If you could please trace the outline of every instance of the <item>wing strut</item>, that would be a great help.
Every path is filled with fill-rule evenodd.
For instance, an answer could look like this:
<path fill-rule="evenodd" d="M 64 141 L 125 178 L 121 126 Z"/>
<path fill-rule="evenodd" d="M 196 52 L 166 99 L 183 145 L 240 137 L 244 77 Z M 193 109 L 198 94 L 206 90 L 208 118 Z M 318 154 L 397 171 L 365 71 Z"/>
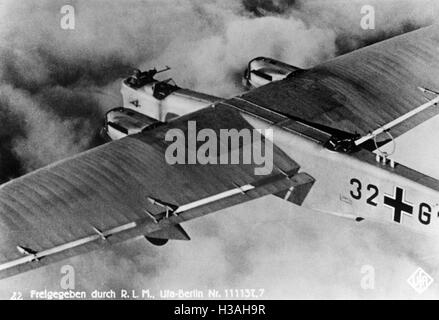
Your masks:
<path fill-rule="evenodd" d="M 15 247 L 17 248 L 18 252 L 22 254 L 24 256 L 31 256 L 33 258 L 32 261 L 39 261 L 39 259 L 37 255 L 38 252 L 35 251 L 29 248 L 24 247 L 20 246 Z"/>

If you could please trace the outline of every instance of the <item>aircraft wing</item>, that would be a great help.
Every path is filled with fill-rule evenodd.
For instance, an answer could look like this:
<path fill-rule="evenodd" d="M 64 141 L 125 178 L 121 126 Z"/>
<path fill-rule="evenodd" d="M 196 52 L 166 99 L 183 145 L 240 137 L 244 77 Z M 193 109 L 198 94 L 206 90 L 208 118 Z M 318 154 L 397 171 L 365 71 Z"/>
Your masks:
<path fill-rule="evenodd" d="M 163 244 L 163 240 L 174 239 L 189 240 L 188 236 L 179 224 L 185 221 L 231 206 L 270 194 L 284 195 L 289 190 L 290 201 L 300 203 L 303 191 L 296 194 L 292 187 L 312 182 L 312 178 L 303 173 L 298 173 L 299 165 L 275 147 L 274 152 L 274 169 L 270 175 L 256 176 L 253 164 L 206 165 L 184 164 L 169 165 L 165 159 L 165 151 L 170 142 L 166 142 L 164 138 L 167 131 L 172 128 L 179 128 L 187 133 L 188 120 L 197 121 L 197 130 L 208 128 L 215 130 L 230 128 L 240 129 L 252 127 L 236 112 L 225 107 L 203 109 L 189 116 L 141 134 L 114 141 L 31 173 L 0 186 L 0 279 L 89 251 L 144 234 L 158 244 Z M 238 149 L 243 152 L 248 146 L 241 142 Z"/>
<path fill-rule="evenodd" d="M 308 70 L 293 74 L 290 78 L 269 84 L 244 94 L 239 97 L 247 102 L 291 116 L 351 133 L 357 133 L 363 136 L 411 111 L 435 97 L 421 92 L 418 87 L 439 91 L 439 25 L 433 25 L 361 49 L 334 59 Z M 438 113 L 439 109 L 432 107 L 405 121 L 390 130 L 393 137 L 397 137 Z"/>

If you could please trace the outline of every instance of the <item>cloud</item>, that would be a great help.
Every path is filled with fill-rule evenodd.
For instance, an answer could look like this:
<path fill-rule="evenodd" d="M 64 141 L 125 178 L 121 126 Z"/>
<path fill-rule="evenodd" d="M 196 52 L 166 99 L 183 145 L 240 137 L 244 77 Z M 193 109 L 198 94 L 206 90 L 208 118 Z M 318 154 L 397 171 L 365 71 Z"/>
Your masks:
<path fill-rule="evenodd" d="M 306 26 L 301 20 L 292 19 L 276 16 L 269 16 L 256 19 L 250 18 L 237 18 L 231 19 L 222 32 L 208 36 L 200 40 L 175 39 L 165 52 L 156 60 L 158 64 L 169 64 L 173 66 L 177 82 L 199 90 L 222 96 L 228 96 L 243 90 L 240 85 L 241 77 L 247 63 L 256 56 L 268 56 L 303 67 L 309 67 L 333 56 L 335 51 L 335 33 L 327 29 Z"/>

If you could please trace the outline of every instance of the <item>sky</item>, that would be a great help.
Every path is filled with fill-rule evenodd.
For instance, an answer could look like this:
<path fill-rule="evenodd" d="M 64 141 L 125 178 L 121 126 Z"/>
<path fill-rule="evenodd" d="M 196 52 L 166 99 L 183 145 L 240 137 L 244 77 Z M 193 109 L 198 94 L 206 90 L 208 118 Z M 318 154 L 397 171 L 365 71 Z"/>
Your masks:
<path fill-rule="evenodd" d="M 120 103 L 119 82 L 135 68 L 144 69 L 170 65 L 172 77 L 181 86 L 227 98 L 243 91 L 239 80 L 248 60 L 257 56 L 269 56 L 303 68 L 309 67 L 358 48 L 435 22 L 439 7 L 434 1 L 420 0 L 321 1 L 181 0 L 147 1 L 56 1 L 0 0 L 0 182 L 4 182 L 53 162 L 93 147 L 101 142 L 97 136 L 105 112 Z M 12 292 L 47 289 L 60 290 L 60 268 L 64 265 L 72 265 L 76 273 L 76 290 L 143 289 L 198 289 L 265 288 L 264 298 L 292 299 L 439 298 L 439 289 L 435 282 L 425 294 L 419 295 L 407 285 L 407 278 L 420 266 L 434 277 L 438 277 L 435 254 L 438 249 L 435 241 L 393 226 L 366 222 L 360 225 L 341 219 L 314 213 L 271 196 L 224 210 L 183 225 L 193 240 L 186 242 L 173 241 L 164 247 L 154 247 L 143 239 L 135 239 L 108 249 L 90 253 L 41 269 L 0 281 L 0 298 L 8 299 Z M 414 142 L 429 135 L 429 145 L 435 145 L 439 119 L 434 118 L 399 139 L 396 160 L 439 178 L 439 150 Z M 376 29 L 366 31 L 360 28 L 361 8 L 364 3 L 376 6 Z M 60 8 L 66 4 L 73 5 L 77 16 L 75 30 L 64 31 L 60 26 Z M 361 288 L 364 266 L 375 269 L 374 289 Z M 421 162 L 416 154 L 423 154 Z"/>

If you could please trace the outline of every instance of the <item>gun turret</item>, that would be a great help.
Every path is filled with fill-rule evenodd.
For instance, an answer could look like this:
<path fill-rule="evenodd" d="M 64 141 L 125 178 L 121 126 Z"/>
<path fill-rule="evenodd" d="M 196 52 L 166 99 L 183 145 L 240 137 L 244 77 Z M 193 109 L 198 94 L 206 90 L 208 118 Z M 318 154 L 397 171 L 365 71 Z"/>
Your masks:
<path fill-rule="evenodd" d="M 154 76 L 157 74 L 162 73 L 171 69 L 170 67 L 166 66 L 166 67 L 160 70 L 158 70 L 155 68 L 148 70 L 143 72 L 138 69 L 133 70 L 133 75 L 127 79 L 127 83 L 133 87 L 134 87 L 138 88 L 143 86 L 154 81 L 155 81 Z"/>
<path fill-rule="evenodd" d="M 147 82 L 150 82 L 154 80 L 154 76 L 160 73 L 166 72 L 167 71 L 171 69 L 169 66 L 166 66 L 166 67 L 160 70 L 158 70 L 155 68 L 148 70 L 149 71 L 140 72 L 139 77 L 140 81 L 143 82 L 143 80 L 147 80 Z"/>

